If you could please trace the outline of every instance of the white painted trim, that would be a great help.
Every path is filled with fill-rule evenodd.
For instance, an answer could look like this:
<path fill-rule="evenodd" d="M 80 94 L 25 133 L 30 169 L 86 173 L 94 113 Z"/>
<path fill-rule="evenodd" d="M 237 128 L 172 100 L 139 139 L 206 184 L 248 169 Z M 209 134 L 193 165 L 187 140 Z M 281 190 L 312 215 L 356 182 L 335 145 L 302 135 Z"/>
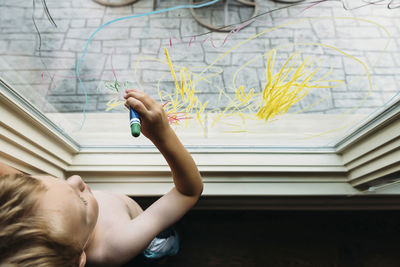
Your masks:
<path fill-rule="evenodd" d="M 350 142 L 346 146 L 339 148 L 339 153 L 341 153 L 344 165 L 347 167 L 348 171 L 349 182 L 354 186 L 366 186 L 373 181 L 395 172 L 400 171 L 400 102 L 397 102 L 395 106 L 391 107 L 386 117 L 376 119 L 381 122 L 372 121 L 369 126 L 364 129 L 365 134 L 361 136 L 359 132 L 357 138 Z"/>
<path fill-rule="evenodd" d="M 344 151 L 347 150 L 355 144 L 377 134 L 380 135 L 380 130 L 385 126 L 390 124 L 394 121 L 397 121 L 400 115 L 400 98 L 398 100 L 389 105 L 379 114 L 375 117 L 365 122 L 356 129 L 354 129 L 352 133 L 349 134 L 336 144 L 335 151 L 340 154 L 343 154 Z"/>
<path fill-rule="evenodd" d="M 285 173 L 281 172 L 273 173 L 263 172 L 257 173 L 239 172 L 220 172 L 214 173 L 202 172 L 203 180 L 205 185 L 204 189 L 203 196 L 245 196 L 256 195 L 260 196 L 283 195 L 342 195 L 357 194 L 360 192 L 348 184 L 345 173 L 303 173 L 299 172 L 293 173 Z M 96 171 L 92 172 L 84 172 L 80 173 L 90 185 L 93 189 L 102 190 L 106 189 L 117 193 L 121 193 L 133 196 L 160 196 L 170 190 L 173 186 L 172 178 L 169 172 L 158 173 L 154 172 L 145 172 L 132 174 L 131 172 L 120 173 L 110 172 L 105 172 L 99 173 Z"/>
<path fill-rule="evenodd" d="M 245 152 L 241 153 L 208 153 L 193 151 L 191 153 L 200 171 L 229 172 L 235 171 L 242 172 L 305 172 L 345 172 L 340 156 L 333 153 L 268 153 Z M 86 153 L 84 150 L 75 156 L 68 171 L 92 171 L 96 170 L 103 171 L 110 171 L 114 170 L 142 172 L 151 170 L 153 172 L 169 171 L 169 168 L 164 159 L 158 152 L 117 153 L 105 150 L 103 153 Z M 111 153 L 113 157 L 108 157 Z"/>
<path fill-rule="evenodd" d="M 350 181 L 350 184 L 355 187 L 368 186 L 372 183 L 379 180 L 384 177 L 395 173 L 400 172 L 400 164 L 397 164 L 389 166 L 375 171 L 371 171 L 364 175 L 360 177 L 356 177 L 358 178 Z"/>
<path fill-rule="evenodd" d="M 332 149 L 253 149 L 249 151 L 239 147 L 228 149 L 221 147 L 194 149 L 190 150 L 204 178 L 205 185 L 204 196 L 286 196 L 355 195 L 364 194 L 351 186 L 360 186 L 399 170 L 400 128 L 400 111 L 398 106 L 394 106 L 387 112 L 342 141 L 336 151 Z M 62 178 L 73 173 L 81 174 L 94 189 L 104 189 L 136 196 L 158 196 L 168 191 L 173 186 L 168 166 L 156 149 L 147 147 L 128 148 L 124 147 L 88 147 L 82 148 L 61 134 L 55 125 L 48 121 L 20 95 L 5 90 L 3 83 L 0 87 L 0 160 L 28 173 L 45 172 Z"/>
<path fill-rule="evenodd" d="M 360 161 L 360 158 L 364 157 L 375 150 L 384 148 L 388 149 L 388 144 L 392 142 L 396 144 L 392 145 L 392 149 L 396 149 L 399 146 L 396 140 L 400 139 L 400 121 L 394 121 L 389 124 L 383 125 L 378 129 L 374 132 L 367 136 L 350 145 L 344 149 L 342 149 L 342 156 L 344 164 L 351 164 L 355 161 Z"/>
<path fill-rule="evenodd" d="M 0 106 L 2 114 L 0 123 L 1 122 L 22 135 L 25 135 L 27 139 L 31 140 L 39 144 L 47 140 L 55 145 L 61 148 L 55 152 L 71 154 L 78 152 L 78 145 L 61 133 L 54 124 L 25 98 L 13 89 L 4 81 L 0 77 Z"/>
<path fill-rule="evenodd" d="M 11 156 L 0 151 L 0 162 L 4 163 L 12 167 L 25 173 L 39 173 L 44 171 L 41 171 L 37 168 L 31 165 L 30 165 L 25 161 L 23 161 Z M 12 154 L 15 154 L 15 150 L 14 153 Z"/>
<path fill-rule="evenodd" d="M 63 178 L 65 170 L 72 160 L 75 153 L 78 152 L 76 146 L 64 139 L 62 135 L 44 123 L 41 119 L 37 118 L 36 110 L 21 96 L 17 94 L 11 93 L 5 89 L 5 85 L 0 80 L 0 152 L 4 158 L 14 158 L 23 163 L 18 165 L 26 166 L 22 168 L 30 173 L 41 172 L 47 173 Z"/>
<path fill-rule="evenodd" d="M 303 196 L 344 195 L 348 196 L 362 194 L 346 182 L 342 183 L 297 183 L 293 182 L 289 183 L 238 183 L 232 182 L 230 183 L 225 182 L 221 183 L 205 183 L 202 197 L 213 196 Z M 121 194 L 124 194 L 134 196 L 160 196 L 165 194 L 173 187 L 173 183 L 122 183 L 104 182 L 102 183 L 90 183 L 91 188 L 95 190 L 105 190 Z"/>

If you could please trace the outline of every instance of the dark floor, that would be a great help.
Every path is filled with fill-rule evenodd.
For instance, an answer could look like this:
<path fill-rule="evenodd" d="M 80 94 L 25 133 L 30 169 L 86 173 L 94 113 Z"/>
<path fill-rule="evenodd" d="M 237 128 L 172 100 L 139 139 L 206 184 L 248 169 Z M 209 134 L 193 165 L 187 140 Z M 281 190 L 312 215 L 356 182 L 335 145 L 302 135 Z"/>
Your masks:
<path fill-rule="evenodd" d="M 257 266 L 287 267 L 294 266 L 348 266 L 383 267 L 400 266 L 400 212 L 392 211 L 300 211 L 191 211 L 175 226 L 181 237 L 182 242 L 180 251 L 178 255 L 158 263 L 145 266 L 164 266 L 185 267 L 208 266 L 242 266 L 246 267 Z"/>

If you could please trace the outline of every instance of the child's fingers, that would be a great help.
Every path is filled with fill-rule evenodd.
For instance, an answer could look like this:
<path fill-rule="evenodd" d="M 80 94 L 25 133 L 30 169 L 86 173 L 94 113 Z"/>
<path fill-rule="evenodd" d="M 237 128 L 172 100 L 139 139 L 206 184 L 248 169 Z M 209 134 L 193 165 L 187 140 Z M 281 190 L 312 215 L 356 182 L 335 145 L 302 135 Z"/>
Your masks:
<path fill-rule="evenodd" d="M 141 90 L 134 88 L 130 89 L 126 89 L 125 91 L 127 95 L 128 94 L 132 92 L 134 92 L 139 94 L 143 94 L 145 93 Z"/>
<path fill-rule="evenodd" d="M 147 109 L 149 110 L 153 109 L 152 108 L 157 102 L 152 98 L 143 92 L 138 90 L 129 90 L 125 96 L 125 99 L 127 99 L 130 97 L 132 97 L 142 102 Z"/>
<path fill-rule="evenodd" d="M 126 89 L 125 91 L 126 95 L 125 96 L 131 92 L 136 91 L 135 89 Z"/>
<path fill-rule="evenodd" d="M 129 106 L 131 107 L 140 114 L 140 115 L 145 116 L 147 115 L 148 111 L 144 104 L 139 100 L 134 98 L 135 97 L 128 97 L 126 101 L 126 106 L 129 107 Z"/>

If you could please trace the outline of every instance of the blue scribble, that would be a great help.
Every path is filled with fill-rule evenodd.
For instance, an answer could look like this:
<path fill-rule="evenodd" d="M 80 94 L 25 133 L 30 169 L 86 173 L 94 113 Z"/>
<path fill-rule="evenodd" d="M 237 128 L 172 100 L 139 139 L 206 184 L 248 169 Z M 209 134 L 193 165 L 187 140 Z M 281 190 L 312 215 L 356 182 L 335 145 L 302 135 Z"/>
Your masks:
<path fill-rule="evenodd" d="M 90 36 L 86 44 L 82 55 L 77 63 L 76 68 L 76 74 L 80 84 L 83 90 L 85 98 L 85 102 L 83 110 L 83 114 L 84 118 L 83 119 L 80 127 L 78 130 L 82 129 L 86 119 L 86 111 L 88 103 L 87 91 L 81 79 L 79 72 L 79 66 L 83 61 L 85 57 L 88 48 L 91 41 L 98 32 L 107 26 L 119 21 L 142 17 L 165 12 L 186 8 L 199 8 L 207 6 L 216 3 L 221 0 L 213 0 L 202 4 L 192 5 L 180 5 L 164 9 L 152 11 L 147 13 L 139 14 L 128 16 L 123 17 L 112 20 L 104 24 L 95 30 Z"/>

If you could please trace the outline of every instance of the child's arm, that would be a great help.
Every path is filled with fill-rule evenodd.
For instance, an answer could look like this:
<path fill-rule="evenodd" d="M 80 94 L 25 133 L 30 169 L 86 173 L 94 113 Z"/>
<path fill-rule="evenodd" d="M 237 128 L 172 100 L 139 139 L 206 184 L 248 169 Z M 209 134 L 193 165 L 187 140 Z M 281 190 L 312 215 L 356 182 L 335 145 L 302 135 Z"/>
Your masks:
<path fill-rule="evenodd" d="M 202 181 L 196 165 L 192 158 L 175 134 L 175 133 L 169 125 L 168 121 L 161 104 L 157 102 L 142 92 L 137 90 L 131 90 L 126 96 L 128 104 L 132 106 L 141 116 L 142 124 L 141 128 L 144 135 L 152 141 L 167 161 L 171 169 L 175 185 L 178 191 L 184 195 L 193 196 L 200 196 L 202 189 Z"/>
<path fill-rule="evenodd" d="M 170 126 L 161 104 L 160 104 L 139 90 L 127 90 L 126 105 L 132 106 L 139 114 L 141 118 L 141 130 L 144 135 L 152 141 L 162 154 L 170 166 L 175 186 L 172 190 L 154 203 L 142 213 L 123 227 L 116 227 L 110 236 L 113 241 L 109 243 L 110 254 L 115 260 L 123 262 L 130 259 L 144 250 L 156 235 L 177 221 L 188 211 L 194 206 L 201 194 L 203 189 L 203 185 L 201 177 L 196 165 L 190 154 L 184 147 Z"/>

